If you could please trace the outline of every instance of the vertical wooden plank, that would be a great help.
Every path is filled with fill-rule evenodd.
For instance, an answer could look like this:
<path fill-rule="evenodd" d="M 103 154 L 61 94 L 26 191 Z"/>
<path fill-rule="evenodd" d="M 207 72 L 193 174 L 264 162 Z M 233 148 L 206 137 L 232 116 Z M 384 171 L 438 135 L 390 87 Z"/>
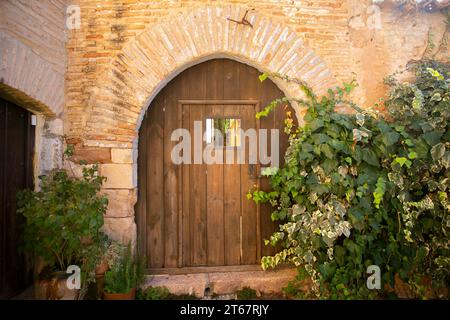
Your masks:
<path fill-rule="evenodd" d="M 182 226 L 182 267 L 192 266 L 192 244 L 191 237 L 192 239 L 190 204 L 190 184 L 191 186 L 190 176 L 191 164 L 182 164 Z M 190 80 L 188 76 L 189 69 L 178 76 L 176 80 L 180 87 L 180 93 L 179 100 L 189 99 L 189 94 Z M 190 132 L 190 114 L 188 105 L 182 105 L 179 101 L 180 105 L 182 118 L 182 127 Z M 191 162 L 193 158 L 191 154 Z"/>
<path fill-rule="evenodd" d="M 6 238 L 5 249 L 6 270 L 5 275 L 7 278 L 5 289 L 11 294 L 20 288 L 22 284 L 23 276 L 21 273 L 23 267 L 17 251 L 20 240 L 20 227 L 17 212 L 16 192 L 25 188 L 27 179 L 25 174 L 27 165 L 26 163 L 27 143 L 27 128 L 28 112 L 23 109 L 9 103 L 6 111 L 7 115 L 7 122 L 6 129 L 8 137 L 6 144 L 6 164 L 7 169 L 6 174 L 6 198 L 6 213 L 4 221 L 6 227 L 5 234 Z"/>
<path fill-rule="evenodd" d="M 240 166 L 236 160 L 237 155 L 235 151 L 235 159 L 234 164 L 224 164 L 224 212 L 225 242 L 225 265 L 237 265 L 241 263 L 241 239 L 242 227 L 241 220 L 242 216 L 241 199 L 241 182 Z M 224 60 L 224 100 L 239 99 L 240 86 L 239 79 L 239 66 L 236 62 L 229 60 Z M 224 112 L 224 116 L 232 116 L 232 114 L 239 114 L 239 107 L 227 107 L 227 112 Z"/>
<path fill-rule="evenodd" d="M 183 248 L 182 259 L 183 263 L 182 264 L 183 267 L 192 265 L 191 244 L 191 239 L 192 231 L 191 233 L 190 202 L 190 175 L 191 165 L 187 164 L 183 164 L 182 167 L 182 222 L 183 226 L 182 231 L 182 235 L 183 239 L 182 244 Z M 185 105 L 180 105 L 182 116 L 183 129 L 190 130 L 190 121 L 189 106 Z M 191 160 L 192 162 L 192 155 Z"/>
<path fill-rule="evenodd" d="M 224 168 L 222 164 L 207 165 L 207 182 L 206 186 L 207 208 L 207 236 L 208 246 L 207 259 L 208 265 L 224 265 L 225 259 L 224 240 L 225 236 L 224 223 L 224 180 L 223 173 Z M 223 60 L 219 59 L 208 62 L 206 81 L 206 99 L 215 100 L 219 100 L 223 99 Z M 222 113 L 223 106 L 209 105 L 206 108 L 206 115 L 211 118 L 220 117 Z M 223 163 L 223 150 L 221 150 L 221 158 Z"/>
<path fill-rule="evenodd" d="M 257 177 L 258 173 L 258 164 L 249 164 L 249 158 L 250 148 L 255 148 L 255 146 L 250 144 L 248 138 L 245 144 L 246 163 L 241 165 L 241 184 L 242 228 L 242 264 L 257 264 L 258 251 L 257 251 L 259 238 L 257 238 L 260 233 L 257 214 L 258 210 L 257 206 L 254 201 L 248 200 L 246 196 L 248 192 L 255 188 L 258 188 L 259 185 Z M 242 121 L 243 129 L 247 130 L 251 128 L 258 129 L 256 124 L 255 113 L 256 105 L 246 105 L 241 107 Z M 250 176 L 249 172 L 250 166 L 253 166 L 254 173 Z"/>
<path fill-rule="evenodd" d="M 164 222 L 165 246 L 165 267 L 177 267 L 178 263 L 178 191 L 177 167 L 173 162 L 171 158 L 171 153 L 172 149 L 178 142 L 171 142 L 171 134 L 178 126 L 178 108 L 177 97 L 179 94 L 179 87 L 176 82 L 172 82 L 165 88 L 165 92 L 163 104 L 164 108 L 164 208 L 165 218 Z"/>
<path fill-rule="evenodd" d="M 190 164 L 190 179 L 191 183 L 190 188 L 190 206 L 191 220 L 192 240 L 192 255 L 193 253 L 192 265 L 197 266 L 207 265 L 206 264 L 207 242 L 206 241 L 207 228 L 206 215 L 206 166 L 203 164 Z M 196 121 L 202 121 L 204 113 L 204 105 L 190 105 L 190 120 L 192 140 L 192 151 L 195 152 L 194 123 Z"/>
<path fill-rule="evenodd" d="M 274 232 L 278 230 L 278 223 L 273 222 L 271 219 L 271 214 L 274 209 L 268 203 L 260 205 L 261 229 L 261 240 L 262 255 L 273 255 L 277 252 L 279 248 L 264 244 L 264 239 L 269 239 Z M 283 123 L 282 119 L 280 124 L 276 122 L 280 120 L 277 115 L 284 112 L 281 106 L 272 112 L 266 117 L 260 119 L 260 127 L 268 130 L 268 144 L 267 142 L 268 153 L 271 149 L 270 129 L 280 129 L 280 141 L 283 134 Z M 259 96 L 261 101 L 261 108 L 263 108 L 275 99 L 284 96 L 278 88 L 272 81 L 266 81 L 258 85 Z M 269 178 L 262 178 L 260 181 L 260 188 L 265 191 L 270 191 L 271 189 Z M 285 149 L 279 149 L 280 159 L 284 157 Z"/>
<path fill-rule="evenodd" d="M 138 150 L 138 200 L 135 207 L 136 213 L 136 218 L 138 233 L 138 241 L 139 251 L 142 256 L 147 254 L 147 247 L 146 245 L 147 241 L 146 223 L 147 201 L 146 193 L 147 187 L 147 162 L 148 152 L 147 148 L 148 142 L 147 138 L 148 126 L 148 113 L 146 113 L 142 121 L 139 133 Z M 149 265 L 150 259 L 150 255 L 147 258 L 147 265 Z"/>
<path fill-rule="evenodd" d="M 191 243 L 192 266 L 202 266 L 207 264 L 207 221 L 206 198 L 206 167 L 202 160 L 202 164 L 190 164 L 190 220 L 192 236 Z M 190 69 L 187 75 L 187 81 L 190 99 L 205 99 L 206 93 L 206 84 L 207 64 L 201 64 Z M 193 158 L 195 149 L 194 122 L 199 120 L 202 124 L 202 132 L 204 129 L 204 105 L 192 105 L 189 107 L 190 119 L 190 133 L 191 131 Z M 203 150 L 203 143 L 201 141 L 197 147 Z"/>
<path fill-rule="evenodd" d="M 6 170 L 6 141 L 7 137 L 6 126 L 6 109 L 7 107 L 4 101 L 0 99 L 0 297 L 6 296 L 6 261 L 7 261 L 5 253 L 6 235 L 5 214 L 6 216 L 6 201 L 5 197 L 6 193 L 6 180 L 5 176 Z"/>
<path fill-rule="evenodd" d="M 251 190 L 259 186 L 259 181 L 254 177 L 258 175 L 258 165 L 254 165 L 255 171 L 254 176 L 249 176 L 249 170 L 250 166 L 248 157 L 250 146 L 248 142 L 245 143 L 245 152 L 247 160 L 245 164 L 241 165 L 241 182 L 242 230 L 242 264 L 259 264 L 258 258 L 259 254 L 258 249 L 259 245 L 260 229 L 258 213 L 258 207 L 254 201 L 247 199 L 246 194 Z M 240 63 L 240 77 L 239 81 L 241 85 L 240 96 L 244 99 L 248 100 L 255 99 L 258 94 L 258 87 L 259 81 L 256 69 Z M 241 105 L 242 123 L 243 130 L 254 129 L 258 129 L 256 118 L 256 105 Z"/>
<path fill-rule="evenodd" d="M 178 218 L 178 249 L 177 266 L 182 268 L 183 264 L 183 248 L 184 244 L 183 233 L 183 165 L 181 164 L 177 166 L 177 196 L 178 212 L 177 210 Z M 183 127 L 182 108 L 182 104 L 177 101 L 177 118 L 178 128 L 182 129 Z"/>
<path fill-rule="evenodd" d="M 206 189 L 207 207 L 207 225 L 208 257 L 207 261 L 208 265 L 223 265 L 225 260 L 224 243 L 224 204 L 223 163 L 206 165 L 207 169 Z M 211 105 L 207 105 L 205 113 L 207 117 L 214 118 L 222 115 L 222 110 L 223 106 Z M 224 159 L 223 148 L 218 148 L 213 150 L 213 155 L 222 162 Z"/>
<path fill-rule="evenodd" d="M 164 89 L 155 99 L 151 104 L 149 112 L 148 134 L 147 139 L 148 143 L 147 148 L 148 152 L 147 159 L 147 234 L 150 267 L 154 268 L 163 267 L 165 259 L 164 256 L 165 244 L 164 229 L 164 181 L 163 177 L 164 141 L 164 118 L 162 97 Z"/>
<path fill-rule="evenodd" d="M 210 100 L 222 100 L 224 96 L 223 86 L 224 86 L 224 59 L 216 59 L 207 62 L 206 71 L 206 84 L 205 99 Z"/>
<path fill-rule="evenodd" d="M 237 265 L 242 263 L 243 248 L 242 245 L 242 213 L 243 215 L 241 204 L 242 187 L 241 182 L 241 172 L 240 168 L 242 165 L 238 164 L 238 154 L 236 148 L 234 151 L 234 160 L 233 164 L 224 164 L 224 213 L 225 219 L 224 223 L 225 231 L 225 265 Z M 228 105 L 224 107 L 223 117 L 235 118 L 237 114 L 241 114 L 240 106 Z"/>

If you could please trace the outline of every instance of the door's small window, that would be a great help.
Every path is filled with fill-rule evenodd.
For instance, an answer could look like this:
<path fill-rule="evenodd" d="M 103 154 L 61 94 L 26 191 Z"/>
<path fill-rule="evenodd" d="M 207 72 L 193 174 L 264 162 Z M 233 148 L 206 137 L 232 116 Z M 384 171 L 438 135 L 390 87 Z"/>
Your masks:
<path fill-rule="evenodd" d="M 241 138 L 240 134 L 241 130 L 241 119 L 233 118 L 206 118 L 206 143 L 210 144 L 214 144 L 214 147 L 241 147 Z"/>

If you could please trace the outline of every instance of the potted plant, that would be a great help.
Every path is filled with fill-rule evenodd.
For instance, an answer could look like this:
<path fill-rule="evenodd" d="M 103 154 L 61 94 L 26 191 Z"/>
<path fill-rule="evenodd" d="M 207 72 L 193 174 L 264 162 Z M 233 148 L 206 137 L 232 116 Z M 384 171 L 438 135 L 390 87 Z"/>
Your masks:
<path fill-rule="evenodd" d="M 108 201 L 106 197 L 99 194 L 102 184 L 105 178 L 98 175 L 98 166 L 88 167 L 83 168 L 83 178 L 73 178 L 64 170 L 55 170 L 48 175 L 40 177 L 41 182 L 40 191 L 27 190 L 20 192 L 18 196 L 19 212 L 25 217 L 23 249 L 36 257 L 40 257 L 44 262 L 46 266 L 36 282 L 35 291 L 37 298 L 54 299 L 71 299 L 79 294 L 75 291 L 69 289 L 66 285 L 66 279 L 70 274 L 65 273 L 69 265 L 84 266 L 81 274 L 85 276 L 91 271 L 86 269 L 87 265 L 82 257 L 88 247 L 94 251 L 100 242 L 101 234 L 99 230 L 103 225 L 103 215 L 106 211 Z"/>
<path fill-rule="evenodd" d="M 95 298 L 101 298 L 103 293 L 104 285 L 104 275 L 109 268 L 117 263 L 121 257 L 125 247 L 120 243 L 111 239 L 106 234 L 101 234 L 98 244 L 87 246 L 82 253 L 83 258 L 82 273 L 82 288 L 86 290 L 91 283 L 96 283 L 96 289 Z M 88 272 L 84 272 L 85 269 Z M 87 293 L 84 290 L 83 293 Z"/>
<path fill-rule="evenodd" d="M 144 278 L 144 261 L 136 255 L 133 255 L 130 244 L 123 251 L 122 255 L 120 258 L 114 265 L 110 266 L 110 270 L 105 273 L 104 284 L 104 292 L 103 296 L 105 300 L 134 300 L 137 288 L 142 282 Z"/>

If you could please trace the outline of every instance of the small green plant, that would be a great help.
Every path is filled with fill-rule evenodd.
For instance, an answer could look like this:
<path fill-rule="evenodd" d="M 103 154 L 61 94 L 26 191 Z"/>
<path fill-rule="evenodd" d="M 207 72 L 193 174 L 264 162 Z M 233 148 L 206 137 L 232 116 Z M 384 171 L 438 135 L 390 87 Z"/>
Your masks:
<path fill-rule="evenodd" d="M 110 245 L 112 240 L 109 239 L 107 235 L 101 232 L 98 237 L 98 241 L 89 245 L 84 246 L 81 250 L 80 257 L 81 255 L 81 279 L 82 283 L 81 288 L 80 297 L 83 297 L 87 292 L 89 284 L 95 282 L 96 268 L 102 263 L 106 261 L 105 257 L 105 253 Z"/>
<path fill-rule="evenodd" d="M 283 293 L 289 298 L 304 300 L 303 299 L 313 298 L 312 293 L 308 290 L 309 288 L 304 284 L 309 280 L 309 276 L 305 269 L 300 267 L 298 269 L 298 273 L 294 280 L 289 281 L 287 286 L 282 289 Z"/>
<path fill-rule="evenodd" d="M 129 244 L 124 251 L 120 259 L 114 265 L 110 266 L 110 270 L 105 273 L 104 291 L 108 293 L 120 293 L 124 294 L 129 293 L 131 289 L 136 288 L 141 284 L 144 279 L 145 260 L 132 254 L 132 250 Z"/>
<path fill-rule="evenodd" d="M 141 290 L 138 291 L 136 297 L 139 300 L 167 300 L 170 296 L 171 295 L 169 290 L 165 287 L 148 287 L 147 289 Z"/>
<path fill-rule="evenodd" d="M 236 294 L 237 300 L 252 300 L 257 298 L 257 291 L 249 287 L 243 287 L 243 288 L 237 291 L 236 290 Z"/>

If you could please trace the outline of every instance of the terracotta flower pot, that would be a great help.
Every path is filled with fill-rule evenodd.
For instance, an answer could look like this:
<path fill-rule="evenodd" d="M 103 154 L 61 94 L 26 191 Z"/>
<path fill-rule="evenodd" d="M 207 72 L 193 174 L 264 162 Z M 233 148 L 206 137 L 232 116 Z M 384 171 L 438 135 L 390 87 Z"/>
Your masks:
<path fill-rule="evenodd" d="M 132 288 L 129 292 L 124 294 L 122 293 L 110 293 L 104 292 L 103 295 L 103 299 L 106 300 L 134 300 L 135 298 L 136 292 L 136 288 Z"/>
<path fill-rule="evenodd" d="M 79 290 L 75 289 L 71 289 L 67 288 L 67 279 L 68 275 L 64 272 L 55 272 L 50 279 L 41 279 L 35 281 L 34 291 L 36 299 L 47 300 L 76 300 L 79 294 Z"/>
<path fill-rule="evenodd" d="M 108 272 L 109 267 L 107 262 L 102 262 L 96 266 L 95 270 L 95 274 L 98 275 L 104 275 L 107 270 Z"/>

